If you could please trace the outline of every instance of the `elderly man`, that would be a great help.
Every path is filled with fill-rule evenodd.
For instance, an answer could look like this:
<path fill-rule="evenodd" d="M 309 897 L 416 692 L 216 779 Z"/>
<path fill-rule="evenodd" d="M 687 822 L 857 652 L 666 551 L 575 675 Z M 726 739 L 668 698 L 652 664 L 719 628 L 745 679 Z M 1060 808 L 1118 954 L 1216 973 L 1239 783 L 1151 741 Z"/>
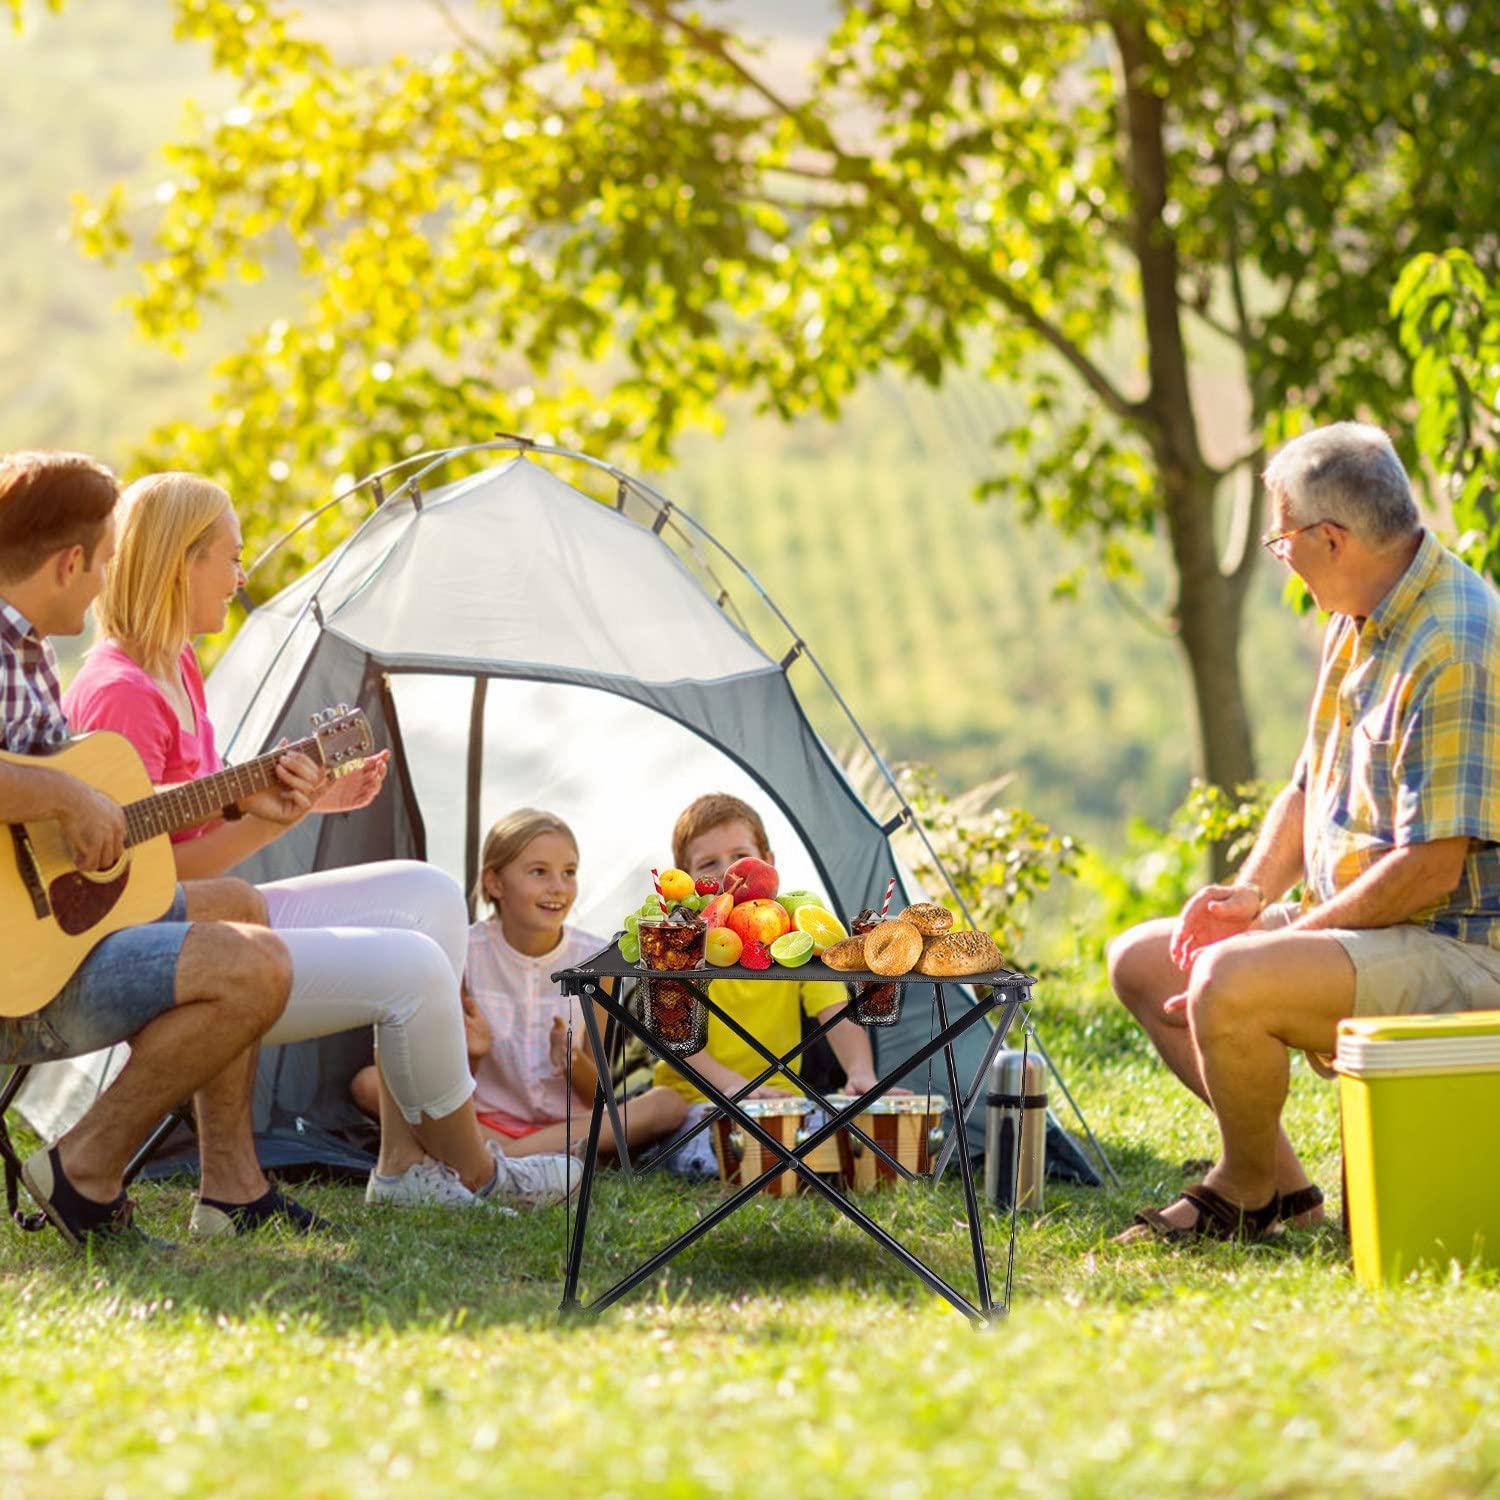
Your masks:
<path fill-rule="evenodd" d="M 1111 984 L 1178 1077 L 1214 1109 L 1224 1149 L 1205 1180 L 1164 1209 L 1144 1209 L 1122 1239 L 1258 1238 L 1282 1220 L 1310 1223 L 1321 1205 L 1279 1123 L 1288 1085 L 1289 1048 L 1332 1054 L 1338 1021 L 1350 1015 L 1500 1008 L 1500 595 L 1420 527 L 1406 474 L 1385 433 L 1368 425 L 1341 422 L 1297 437 L 1277 454 L 1265 474 L 1274 527 L 1263 544 L 1301 577 L 1329 619 L 1307 737 L 1292 781 L 1271 806 L 1254 848 L 1232 884 L 1210 886 L 1193 895 L 1176 918 L 1143 923 L 1115 940 L 1108 955 Z M 1301 904 L 1276 904 L 1300 880 Z"/>

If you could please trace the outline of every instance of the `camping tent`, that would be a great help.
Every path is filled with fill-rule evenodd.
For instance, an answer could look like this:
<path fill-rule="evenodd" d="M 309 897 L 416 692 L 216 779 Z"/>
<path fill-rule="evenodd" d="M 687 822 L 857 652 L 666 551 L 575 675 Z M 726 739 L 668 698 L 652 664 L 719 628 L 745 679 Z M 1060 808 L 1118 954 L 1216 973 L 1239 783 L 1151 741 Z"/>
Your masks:
<path fill-rule="evenodd" d="M 646 486 L 606 464 L 515 440 L 412 459 L 388 497 L 378 478 L 361 489 L 377 502 L 372 514 L 305 575 L 253 612 L 208 680 L 209 703 L 227 760 L 242 760 L 303 731 L 314 712 L 338 702 L 361 706 L 395 762 L 388 793 L 361 814 L 309 819 L 257 855 L 245 872 L 258 881 L 387 857 L 424 857 L 472 885 L 481 835 L 492 819 L 515 805 L 539 805 L 564 817 L 581 839 L 581 881 L 573 923 L 606 939 L 649 890 L 649 867 L 666 863 L 674 815 L 697 794 L 717 790 L 740 794 L 763 811 L 785 888 L 814 887 L 846 914 L 879 901 L 892 875 L 911 899 L 921 895 L 897 866 L 886 827 L 869 811 L 806 717 L 790 679 L 800 659 L 832 691 L 828 678 L 757 583 L 688 516 Z M 321 1130 L 354 1123 L 346 1081 L 370 1053 L 367 1035 L 349 1034 L 264 1052 L 256 1094 L 256 1133 L 280 1140 L 267 1162 L 321 1153 Z M 882 1070 L 926 1041 L 933 1027 L 931 989 L 911 989 L 900 1024 L 873 1034 Z M 769 649 L 758 642 L 716 564 L 785 640 Z M 586 483 L 604 475 L 613 493 L 600 502 L 552 472 L 555 462 L 582 464 Z M 977 1074 L 986 1040 L 982 1028 L 968 1036 L 958 1061 L 965 1086 Z M 969 1139 L 979 1149 L 983 1125 L 974 1118 Z M 495 464 L 493 449 L 523 450 Z"/>

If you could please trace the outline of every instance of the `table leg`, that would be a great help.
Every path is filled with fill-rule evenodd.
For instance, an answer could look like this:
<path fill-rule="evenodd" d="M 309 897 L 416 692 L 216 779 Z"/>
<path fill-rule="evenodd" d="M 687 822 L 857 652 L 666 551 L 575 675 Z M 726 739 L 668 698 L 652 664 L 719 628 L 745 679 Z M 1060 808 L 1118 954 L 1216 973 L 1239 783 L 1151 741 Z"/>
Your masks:
<path fill-rule="evenodd" d="M 956 1128 L 942 1146 L 932 1171 L 932 1180 L 935 1186 L 940 1182 L 960 1140 L 966 1138 L 967 1121 L 980 1094 L 984 1091 L 990 1068 L 1006 1038 L 1009 1028 L 1002 1014 L 1001 1022 L 997 1024 L 987 1045 L 981 1063 L 968 1093 L 963 1099 L 961 1119 L 955 1108 Z"/>
<path fill-rule="evenodd" d="M 601 1129 L 605 1111 L 606 1091 L 603 1080 L 607 1075 L 602 1075 L 595 1094 L 583 1164 L 582 1178 L 576 1203 L 576 1219 L 566 1267 L 564 1288 L 560 1311 L 566 1313 L 581 1309 L 577 1293 Z"/>
<path fill-rule="evenodd" d="M 584 986 L 581 1008 L 599 1078 L 603 1086 L 606 1107 L 616 1143 L 620 1169 L 628 1179 L 633 1173 L 621 1115 L 614 1096 L 610 1057 L 617 1027 L 613 1015 L 609 1020 L 606 1037 L 601 1040 L 596 1018 L 593 1012 L 593 1002 L 599 992 L 592 986 Z"/>
<path fill-rule="evenodd" d="M 965 1198 L 976 1277 L 978 1304 L 987 1318 L 997 1310 L 992 1302 L 979 1206 L 974 1186 L 972 1165 L 966 1140 L 960 1143 L 959 1156 L 961 1176 Z M 952 1098 L 957 1101 L 961 1096 L 956 1064 L 950 1042 L 943 1049 Z M 934 989 L 941 1033 L 948 1031 L 948 1019 L 943 984 L 937 983 Z M 957 1124 L 956 1134 L 964 1129 L 961 1119 Z"/>
<path fill-rule="evenodd" d="M 789 1150 L 758 1121 L 737 1109 L 726 1095 L 696 1072 L 684 1058 L 673 1057 L 670 1064 L 776 1158 L 776 1163 L 639 1267 L 593 1300 L 583 1311 L 598 1312 L 629 1292 L 746 1202 L 770 1180 L 789 1168 L 796 1171 L 809 1185 L 927 1285 L 977 1325 L 989 1321 L 994 1309 L 976 1307 L 870 1218 L 821 1179 L 802 1159 L 843 1127 L 860 1107 L 859 1100 L 829 1120 L 793 1150 Z M 906 1068 L 918 1066 L 951 1044 L 977 1017 L 967 1016 L 951 1027 L 947 1026 L 904 1063 Z M 654 1051 L 654 1040 L 644 1026 L 622 1009 L 615 1018 Z M 878 1097 L 893 1085 L 891 1080 L 880 1084 L 866 1097 Z M 601 1102 L 596 1096 L 594 1134 L 601 1114 Z M 971 1225 L 977 1211 L 970 1180 Z M 581 1259 L 581 1238 L 575 1240 L 577 1255 Z M 615 1015 L 613 1000 L 604 1001 L 608 1009 Z M 564 1307 L 578 1305 L 565 1297 Z M 576 1272 L 571 1283 L 576 1290 Z"/>

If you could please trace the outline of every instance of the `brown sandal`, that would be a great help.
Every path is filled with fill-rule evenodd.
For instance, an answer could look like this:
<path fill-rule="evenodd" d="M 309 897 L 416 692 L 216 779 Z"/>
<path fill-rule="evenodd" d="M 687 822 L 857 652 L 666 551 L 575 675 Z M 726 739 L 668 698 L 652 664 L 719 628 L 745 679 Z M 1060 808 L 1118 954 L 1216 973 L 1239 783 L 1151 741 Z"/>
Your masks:
<path fill-rule="evenodd" d="M 1148 1238 L 1166 1243 L 1180 1243 L 1205 1239 L 1250 1242 L 1265 1239 L 1282 1217 L 1283 1199 L 1274 1192 L 1268 1203 L 1255 1210 L 1232 1203 L 1207 1185 L 1198 1184 L 1184 1190 L 1177 1202 L 1187 1201 L 1198 1213 L 1193 1225 L 1181 1226 L 1169 1222 L 1162 1209 L 1146 1208 L 1136 1213 L 1132 1227 L 1116 1238 L 1116 1243 L 1131 1243 Z"/>
<path fill-rule="evenodd" d="M 1280 1220 L 1290 1227 L 1294 1227 L 1296 1220 L 1322 1206 L 1325 1201 L 1323 1192 L 1315 1185 L 1310 1184 L 1305 1187 L 1289 1193 L 1282 1194 L 1280 1200 Z"/>

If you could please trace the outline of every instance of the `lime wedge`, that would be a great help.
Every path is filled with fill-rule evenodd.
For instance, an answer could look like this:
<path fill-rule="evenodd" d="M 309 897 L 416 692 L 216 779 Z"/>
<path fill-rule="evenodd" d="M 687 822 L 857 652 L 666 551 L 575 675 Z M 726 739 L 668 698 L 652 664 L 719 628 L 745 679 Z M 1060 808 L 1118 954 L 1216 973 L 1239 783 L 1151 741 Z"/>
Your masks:
<path fill-rule="evenodd" d="M 789 967 L 797 967 L 807 962 L 814 952 L 814 940 L 810 934 L 799 931 L 792 931 L 782 935 L 771 944 L 770 951 L 772 958 L 779 964 Z"/>

